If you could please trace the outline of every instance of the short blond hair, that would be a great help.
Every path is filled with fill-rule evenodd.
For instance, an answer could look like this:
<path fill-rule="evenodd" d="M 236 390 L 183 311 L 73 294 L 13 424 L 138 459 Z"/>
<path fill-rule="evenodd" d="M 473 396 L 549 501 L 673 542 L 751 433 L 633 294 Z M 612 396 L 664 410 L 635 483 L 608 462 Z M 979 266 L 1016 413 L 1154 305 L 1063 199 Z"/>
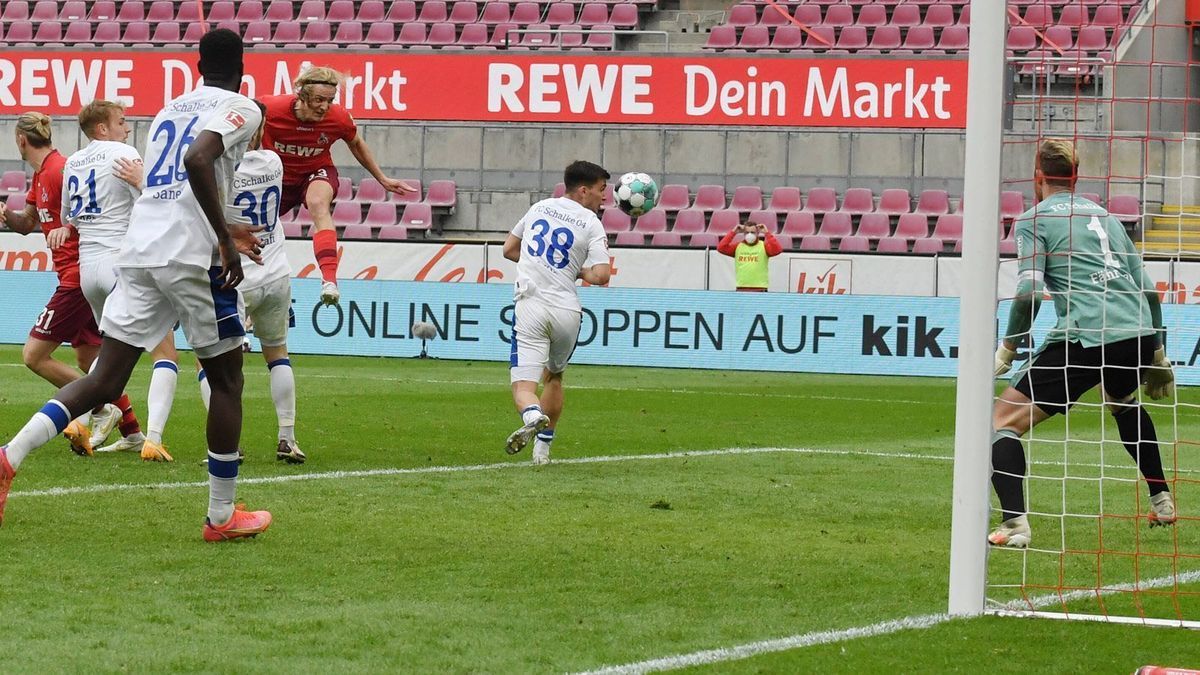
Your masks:
<path fill-rule="evenodd" d="M 338 88 L 343 80 L 343 76 L 337 71 L 332 68 L 323 66 L 312 66 L 305 70 L 293 83 L 295 92 L 302 97 L 307 97 L 312 91 L 308 88 L 314 85 L 326 85 Z"/>
<path fill-rule="evenodd" d="M 111 120 L 114 113 L 120 113 L 124 112 L 124 106 L 120 103 L 99 99 L 89 103 L 82 108 L 78 115 L 78 121 L 81 129 L 89 139 L 93 139 L 96 127 L 100 124 L 107 123 Z"/>
<path fill-rule="evenodd" d="M 1070 187 L 1074 185 L 1078 174 L 1078 157 L 1074 143 L 1066 139 L 1044 139 L 1039 146 L 1037 160 L 1037 167 L 1041 170 L 1044 180 L 1049 184 Z"/>
<path fill-rule="evenodd" d="M 50 146 L 52 142 L 51 117 L 39 112 L 26 112 L 18 117 L 16 125 L 17 132 L 23 135 L 31 146 L 38 148 Z"/>

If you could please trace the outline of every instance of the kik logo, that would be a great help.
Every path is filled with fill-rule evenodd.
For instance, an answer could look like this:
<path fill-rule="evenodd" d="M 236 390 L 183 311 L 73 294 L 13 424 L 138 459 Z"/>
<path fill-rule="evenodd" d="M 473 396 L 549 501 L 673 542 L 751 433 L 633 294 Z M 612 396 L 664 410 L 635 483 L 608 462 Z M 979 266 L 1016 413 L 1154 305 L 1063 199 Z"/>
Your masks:
<path fill-rule="evenodd" d="M 945 328 L 929 326 L 927 317 L 918 315 L 914 317 L 910 326 L 910 316 L 902 315 L 897 317 L 894 325 L 876 324 L 876 317 L 872 315 L 863 315 L 861 354 L 865 356 L 906 356 L 941 358 L 946 356 L 937 339 Z M 948 351 L 950 358 L 957 358 L 958 347 L 952 345 Z"/>

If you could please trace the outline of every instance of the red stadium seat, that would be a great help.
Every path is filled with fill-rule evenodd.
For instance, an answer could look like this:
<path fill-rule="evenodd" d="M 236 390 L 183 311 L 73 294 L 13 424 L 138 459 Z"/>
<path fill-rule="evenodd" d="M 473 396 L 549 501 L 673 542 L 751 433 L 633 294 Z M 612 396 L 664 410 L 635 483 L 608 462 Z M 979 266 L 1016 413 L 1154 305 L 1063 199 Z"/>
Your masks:
<path fill-rule="evenodd" d="M 63 29 L 61 23 L 54 21 L 49 21 L 38 24 L 36 32 L 33 41 L 37 43 L 60 42 L 63 38 Z"/>
<path fill-rule="evenodd" d="M 838 38 L 835 45 L 838 49 L 856 50 L 867 46 L 867 32 L 865 28 L 861 26 L 848 26 L 841 29 L 838 34 Z"/>
<path fill-rule="evenodd" d="M 334 23 L 355 20 L 356 15 L 353 0 L 335 0 L 329 4 L 325 18 L 326 20 Z M 382 5 L 379 6 L 379 18 L 370 20 L 375 21 L 383 20 Z M 303 19 L 303 9 L 301 13 Z"/>
<path fill-rule="evenodd" d="M 271 0 L 264 14 L 265 19 L 272 22 L 289 21 L 293 20 L 294 5 L 290 0 Z"/>
<path fill-rule="evenodd" d="M 822 218 L 820 228 L 818 232 L 819 235 L 831 238 L 839 238 L 853 235 L 852 220 L 850 214 L 842 212 L 832 212 L 825 214 Z"/>
<path fill-rule="evenodd" d="M 479 18 L 479 7 L 476 2 L 469 0 L 460 0 L 452 6 L 449 18 L 450 22 L 456 24 L 468 24 L 475 23 Z"/>
<path fill-rule="evenodd" d="M 855 24 L 870 28 L 874 28 L 888 24 L 889 20 L 886 8 L 881 5 L 874 4 L 864 6 L 860 9 Z"/>
<path fill-rule="evenodd" d="M 392 23 L 403 23 L 416 20 L 417 14 L 416 4 L 411 0 L 395 0 L 392 4 L 385 21 Z"/>
<path fill-rule="evenodd" d="M 309 44 L 315 44 L 330 43 L 332 39 L 331 24 L 326 21 L 314 21 L 307 24 L 304 30 L 302 41 Z"/>
<path fill-rule="evenodd" d="M 387 193 L 379 182 L 373 178 L 368 177 L 363 179 L 359 186 L 355 199 L 360 202 L 382 202 L 387 200 Z"/>
<path fill-rule="evenodd" d="M 58 19 L 65 22 L 80 21 L 88 20 L 88 9 L 85 3 L 78 0 L 71 0 L 64 3 L 58 12 Z M 106 19 L 112 18 L 113 14 L 110 13 Z"/>
<path fill-rule="evenodd" d="M 388 199 L 396 204 L 423 201 L 422 196 L 422 181 L 418 179 L 404 178 L 403 181 L 414 188 L 414 192 L 408 193 L 388 193 Z"/>
<path fill-rule="evenodd" d="M 921 51 L 934 48 L 935 42 L 933 28 L 928 26 L 918 26 L 907 29 L 902 47 L 906 49 L 917 51 Z"/>
<path fill-rule="evenodd" d="M 452 209 L 457 205 L 457 186 L 454 180 L 432 180 L 429 184 L 425 202 L 432 207 Z"/>
<path fill-rule="evenodd" d="M 449 16 L 446 2 L 443 0 L 425 0 L 422 4 L 417 21 L 428 24 L 448 21 Z M 403 27 L 400 32 L 403 33 Z"/>
<path fill-rule="evenodd" d="M 769 232 L 773 234 L 777 233 L 779 229 L 779 218 L 778 213 L 772 210 L 758 209 L 751 211 L 746 219 L 746 223 L 762 224 L 767 226 Z"/>
<path fill-rule="evenodd" d="M 686 209 L 680 211 L 676 214 L 675 221 L 671 231 L 683 234 L 693 234 L 702 232 L 706 229 L 705 215 L 702 211 L 695 209 Z"/>
<path fill-rule="evenodd" d="M 783 212 L 800 210 L 802 203 L 800 188 L 781 186 L 773 189 L 771 195 L 767 208 L 775 211 L 779 211 Z"/>
<path fill-rule="evenodd" d="M 336 225 L 348 225 L 352 224 L 356 225 L 364 221 L 363 220 L 360 203 L 352 201 L 339 201 L 334 206 L 332 213 L 332 219 Z"/>
<path fill-rule="evenodd" d="M 1024 198 L 1022 193 L 1017 191 L 1001 191 L 1000 208 L 1002 218 L 1013 220 L 1025 211 Z M 961 205 L 959 211 L 962 211 Z"/>
<path fill-rule="evenodd" d="M 86 21 L 73 21 L 67 25 L 66 31 L 63 38 L 68 44 L 86 44 L 92 42 L 92 37 L 91 24 Z"/>
<path fill-rule="evenodd" d="M 1026 52 L 1034 49 L 1037 45 L 1037 36 L 1033 28 L 1028 26 L 1016 26 L 1009 29 L 1006 41 L 1006 49 L 1016 52 Z"/>
<path fill-rule="evenodd" d="M 902 239 L 911 239 L 924 238 L 929 236 L 929 229 L 928 220 L 925 215 L 918 213 L 900 215 L 897 226 L 893 236 Z"/>
<path fill-rule="evenodd" d="M 538 2 L 523 1 L 516 3 L 512 10 L 511 22 L 526 25 L 539 22 L 541 17 L 541 11 Z M 427 4 L 430 1 L 426 0 Z"/>
<path fill-rule="evenodd" d="M 638 217 L 633 229 L 636 231 L 644 233 L 652 233 L 665 232 L 667 228 L 666 212 L 657 208 Z"/>
<path fill-rule="evenodd" d="M 36 23 L 41 23 L 51 21 L 57 21 L 59 17 L 58 3 L 53 0 L 39 0 L 35 4 L 31 14 L 29 16 L 29 20 Z"/>
<path fill-rule="evenodd" d="M 1027 25 L 1031 27 L 1039 28 L 1053 24 L 1053 9 L 1048 6 L 1040 4 L 1036 4 L 1027 6 L 1022 17 Z"/>
<path fill-rule="evenodd" d="M 759 19 L 759 25 L 774 27 L 779 27 L 789 25 L 794 25 L 791 22 L 791 15 L 781 3 L 776 5 L 764 7 Z"/>
<path fill-rule="evenodd" d="M 1076 46 L 1081 52 L 1086 52 L 1092 54 L 1103 51 L 1108 48 L 1108 38 L 1105 27 L 1092 25 L 1081 27 L 1078 34 Z"/>
<path fill-rule="evenodd" d="M 397 221 L 396 205 L 384 202 L 376 202 L 371 204 L 363 222 L 371 226 L 376 229 L 389 225 L 394 225 Z"/>
<path fill-rule="evenodd" d="M 928 7 L 922 25 L 938 28 L 942 28 L 951 26 L 955 24 L 954 6 L 947 4 L 939 4 Z"/>
<path fill-rule="evenodd" d="M 835 190 L 831 188 L 820 187 L 816 187 L 809 190 L 804 208 L 805 211 L 816 213 L 823 213 L 835 211 L 837 208 L 837 199 Z"/>
<path fill-rule="evenodd" d="M 900 237 L 888 237 L 878 240 L 876 247 L 876 252 L 881 253 L 909 253 L 908 240 Z"/>
<path fill-rule="evenodd" d="M 385 20 L 386 14 L 386 6 L 382 0 L 363 0 L 356 15 L 350 19 L 369 23 Z"/>
<path fill-rule="evenodd" d="M 944 252 L 944 244 L 943 240 L 935 237 L 914 240 L 911 252 L 915 254 L 934 255 L 938 255 Z"/>
<path fill-rule="evenodd" d="M 123 0 L 120 6 L 117 17 L 117 21 L 126 24 L 133 22 L 145 20 L 145 6 L 143 0 Z"/>
<path fill-rule="evenodd" d="M 543 23 L 528 24 L 524 30 L 532 31 L 520 34 L 520 44 L 525 47 L 536 48 L 552 46 L 557 40 L 556 34 L 550 32 L 550 25 Z"/>
<path fill-rule="evenodd" d="M 555 27 L 575 24 L 575 6 L 568 2 L 553 2 L 548 7 L 545 23 Z"/>
<path fill-rule="evenodd" d="M 616 233 L 614 244 L 617 246 L 645 246 L 645 234 L 633 231 L 622 231 Z"/>
<path fill-rule="evenodd" d="M 1113 28 L 1120 26 L 1124 23 L 1121 7 L 1115 4 L 1105 4 L 1097 7 L 1092 18 L 1091 25 L 1095 25 Z"/>
<path fill-rule="evenodd" d="M 485 3 L 480 20 L 481 22 L 488 25 L 497 25 L 503 23 L 507 23 L 511 21 L 511 15 L 509 6 L 506 2 L 496 1 L 492 1 Z"/>
<path fill-rule="evenodd" d="M 897 6 L 894 10 L 889 25 L 897 27 L 911 27 L 920 25 L 922 21 L 920 9 L 917 5 L 909 3 Z"/>
<path fill-rule="evenodd" d="M 116 5 L 114 1 L 110 0 L 101 0 L 92 4 L 91 8 L 87 15 L 87 20 L 96 23 L 116 20 L 117 14 Z"/>
<path fill-rule="evenodd" d="M 440 22 L 430 26 L 429 32 L 426 43 L 435 46 L 442 46 L 453 45 L 457 40 L 457 27 L 454 23 L 446 22 Z"/>
<path fill-rule="evenodd" d="M 430 230 L 433 224 L 432 215 L 432 210 L 429 204 L 417 202 L 405 205 L 403 213 L 398 223 L 410 230 L 417 229 Z"/>
<path fill-rule="evenodd" d="M 287 239 L 296 239 L 303 238 L 303 229 L 301 225 L 293 221 L 280 218 L 283 225 L 284 234 Z"/>
<path fill-rule="evenodd" d="M 235 19 L 241 23 L 246 24 L 253 21 L 258 21 L 264 19 L 264 12 L 262 0 L 242 0 L 238 5 Z"/>
<path fill-rule="evenodd" d="M 701 185 L 697 190 L 696 196 L 692 206 L 693 208 L 705 211 L 710 211 L 724 209 L 726 205 L 725 189 L 723 185 Z"/>
<path fill-rule="evenodd" d="M 126 43 L 146 43 L 151 42 L 151 37 L 149 23 L 142 21 L 128 23 L 123 34 L 122 41 Z M 178 31 L 178 24 L 174 24 L 176 31 Z"/>
<path fill-rule="evenodd" d="M 884 213 L 869 213 L 862 216 L 855 234 L 856 236 L 874 240 L 889 236 L 890 232 L 890 217 Z"/>
<path fill-rule="evenodd" d="M 933 232 L 931 236 L 942 240 L 955 242 L 962 239 L 963 227 L 963 219 L 962 215 L 956 214 L 943 214 L 937 218 Z"/>
<path fill-rule="evenodd" d="M 736 186 L 734 192 L 733 197 L 729 205 L 731 209 L 742 211 L 750 211 L 763 208 L 763 198 L 761 186 Z"/>
<path fill-rule="evenodd" d="M 386 225 L 379 228 L 378 235 L 378 240 L 405 240 L 409 237 L 407 227 L 397 224 Z"/>
<path fill-rule="evenodd" d="M 388 22 L 377 22 L 371 24 L 364 41 L 368 44 L 381 45 L 394 43 L 396 39 L 393 24 Z"/>
<path fill-rule="evenodd" d="M 335 195 L 335 201 L 340 201 L 352 199 L 353 188 L 351 179 L 343 176 L 339 176 L 339 183 L 337 191 Z"/>
<path fill-rule="evenodd" d="M 835 33 L 832 27 L 821 25 L 811 26 L 806 34 L 805 49 L 816 50 L 826 50 L 832 48 L 836 43 Z"/>
<path fill-rule="evenodd" d="M 705 49 L 728 49 L 736 46 L 737 36 L 735 27 L 724 25 L 716 25 L 711 31 L 704 46 Z"/>
<path fill-rule="evenodd" d="M 800 27 L 793 25 L 785 25 L 777 28 L 772 39 L 771 48 L 783 51 L 801 49 L 804 38 L 804 32 Z"/>
<path fill-rule="evenodd" d="M 850 26 L 855 23 L 853 8 L 847 5 L 834 5 L 827 8 L 825 14 L 822 24 L 839 28 Z"/>
<path fill-rule="evenodd" d="M 3 3 L 3 11 L 0 15 L 0 21 L 10 23 L 18 21 L 28 21 L 30 17 L 30 10 L 28 2 L 24 0 L 11 0 L 8 2 Z"/>
<path fill-rule="evenodd" d="M 601 222 L 604 226 L 605 232 L 611 234 L 630 231 L 632 224 L 630 216 L 626 214 L 618 208 L 608 208 L 603 210 L 601 217 Z"/>
<path fill-rule="evenodd" d="M 459 36 L 457 44 L 463 46 L 470 47 L 486 45 L 488 40 L 488 26 L 482 23 L 471 23 L 463 26 L 462 31 Z"/>
<path fill-rule="evenodd" d="M 676 232 L 656 232 L 652 235 L 650 244 L 653 246 L 682 246 L 682 238 L 680 234 Z"/>
<path fill-rule="evenodd" d="M 24 172 L 19 170 L 10 170 L 3 173 L 0 177 L 0 191 L 10 193 L 19 192 L 23 193 L 26 192 L 26 177 Z"/>
<path fill-rule="evenodd" d="M 969 31 L 967 26 L 957 25 L 947 27 L 942 29 L 936 48 L 947 51 L 958 51 L 967 50 L 969 43 L 968 35 Z"/>
<path fill-rule="evenodd" d="M 799 251 L 829 251 L 833 249 L 829 237 L 820 235 L 811 235 L 803 238 L 799 247 Z"/>
<path fill-rule="evenodd" d="M 364 34 L 361 22 L 354 21 L 352 22 L 344 22 L 339 25 L 334 37 L 334 42 L 343 45 L 361 44 L 364 40 Z"/>
<path fill-rule="evenodd" d="M 788 235 L 776 235 L 775 237 L 782 251 L 787 251 L 792 250 L 793 246 L 793 238 Z"/>
<path fill-rule="evenodd" d="M 425 23 L 419 22 L 410 22 L 402 25 L 399 34 L 395 40 L 395 44 L 406 46 L 425 44 L 427 40 L 427 28 Z M 369 36 L 367 42 L 372 42 Z M 374 24 L 377 25 L 386 25 L 384 24 Z"/>
<path fill-rule="evenodd" d="M 145 18 L 147 22 L 152 23 L 175 20 L 175 13 L 173 3 L 169 0 L 155 0 L 151 4 Z"/>
<path fill-rule="evenodd" d="M 1066 50 L 1071 50 L 1074 46 L 1074 33 L 1071 27 L 1063 25 L 1055 25 L 1047 28 L 1044 33 L 1043 45 L 1047 48 L 1056 48 Z"/>
<path fill-rule="evenodd" d="M 873 34 L 868 48 L 884 51 L 898 49 L 901 45 L 901 37 L 899 27 L 892 25 L 877 28 Z"/>
<path fill-rule="evenodd" d="M 301 25 L 299 21 L 284 21 L 277 24 L 272 40 L 277 43 L 300 43 L 301 39 Z M 191 32 L 191 25 L 187 31 Z"/>
<path fill-rule="evenodd" d="M 349 223 L 340 228 L 341 230 L 340 238 L 347 240 L 369 240 L 373 238 L 373 229 L 368 225 L 364 223 Z"/>
<path fill-rule="evenodd" d="M 1063 7 L 1057 22 L 1060 25 L 1078 27 L 1089 25 L 1091 21 L 1088 8 L 1080 5 L 1071 4 Z"/>
<path fill-rule="evenodd" d="M 837 250 L 841 252 L 869 252 L 871 249 L 871 243 L 867 238 L 860 236 L 851 236 L 841 239 L 838 245 Z"/>
<path fill-rule="evenodd" d="M 908 190 L 893 188 L 884 190 L 881 195 L 878 212 L 889 215 L 899 215 L 911 212 L 911 200 Z"/>
<path fill-rule="evenodd" d="M 822 15 L 820 7 L 814 5 L 802 4 L 793 8 L 793 18 L 802 25 L 812 28 L 822 23 Z M 771 10 L 770 6 L 764 9 L 764 16 L 766 10 Z"/>
<path fill-rule="evenodd" d="M 660 198 L 658 207 L 666 211 L 676 211 L 688 208 L 690 204 L 690 198 L 688 186 L 677 184 L 668 184 L 663 186 L 660 194 Z"/>
<path fill-rule="evenodd" d="M 998 248 L 999 254 L 1004 255 L 1012 256 L 1016 254 L 1016 242 L 1012 239 L 1007 239 L 1005 240 L 1000 240 Z"/>
<path fill-rule="evenodd" d="M 698 233 L 692 235 L 689 239 L 689 246 L 697 248 L 716 248 L 719 243 L 720 239 L 719 235 L 708 233 Z"/>
<path fill-rule="evenodd" d="M 1112 195 L 1108 201 L 1107 206 L 1109 213 L 1115 217 L 1123 223 L 1137 223 L 1141 218 L 1142 207 L 1138 197 L 1129 195 Z"/>
<path fill-rule="evenodd" d="M 949 212 L 949 200 L 948 195 L 945 190 L 930 189 L 922 191 L 918 199 L 917 205 L 914 213 L 929 215 L 940 215 Z"/>
<path fill-rule="evenodd" d="M 617 28 L 630 29 L 636 28 L 638 24 L 638 10 L 636 5 L 628 4 L 618 4 L 613 7 L 610 17 L 607 22 Z M 764 35 L 762 40 L 764 48 L 769 40 L 769 35 Z M 763 27 L 764 32 L 765 34 L 765 27 Z"/>
<path fill-rule="evenodd" d="M 842 205 L 839 211 L 852 214 L 862 214 L 874 211 L 874 200 L 872 190 L 865 188 L 848 188 L 843 195 Z"/>
<path fill-rule="evenodd" d="M 726 23 L 733 26 L 740 27 L 755 25 L 759 23 L 758 10 L 757 5 L 744 3 L 731 7 L 726 18 Z"/>
<path fill-rule="evenodd" d="M 723 209 L 712 212 L 706 232 L 723 236 L 741 224 L 741 216 L 738 211 L 730 209 Z"/>

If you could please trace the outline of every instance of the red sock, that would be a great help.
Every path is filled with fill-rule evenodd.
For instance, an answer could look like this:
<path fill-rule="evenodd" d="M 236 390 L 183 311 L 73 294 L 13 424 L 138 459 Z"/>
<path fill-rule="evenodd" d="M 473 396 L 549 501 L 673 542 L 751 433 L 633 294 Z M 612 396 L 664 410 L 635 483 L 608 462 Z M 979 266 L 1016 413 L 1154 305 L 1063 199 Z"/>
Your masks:
<path fill-rule="evenodd" d="M 320 269 L 324 281 L 336 282 L 338 265 L 337 244 L 336 230 L 323 230 L 316 232 L 313 236 L 313 247 L 315 259 Z"/>
<path fill-rule="evenodd" d="M 140 433 L 140 426 L 133 409 L 132 404 L 127 394 L 123 393 L 114 403 L 122 412 L 122 419 L 118 426 L 119 430 L 123 437 L 127 437 L 133 434 Z"/>

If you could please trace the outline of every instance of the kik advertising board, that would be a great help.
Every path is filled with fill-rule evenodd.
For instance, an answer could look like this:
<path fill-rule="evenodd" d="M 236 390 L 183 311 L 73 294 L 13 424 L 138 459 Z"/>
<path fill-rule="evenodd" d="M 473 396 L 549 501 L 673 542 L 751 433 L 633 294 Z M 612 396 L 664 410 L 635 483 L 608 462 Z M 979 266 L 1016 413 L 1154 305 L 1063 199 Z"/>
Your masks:
<path fill-rule="evenodd" d="M 639 366 L 793 372 L 953 377 L 957 370 L 959 304 L 957 298 L 803 294 L 750 294 L 733 292 L 660 289 L 582 288 L 579 292 L 584 307 L 579 342 L 572 363 Z M 511 351 L 513 307 L 511 286 L 499 284 L 343 280 L 341 306 L 327 307 L 318 304 L 319 279 L 292 279 L 297 326 L 289 333 L 289 349 L 296 354 L 409 357 L 419 354 L 422 342 L 411 334 L 416 321 L 433 323 L 438 334 L 426 347 L 437 358 L 506 361 Z M 21 343 L 55 287 L 55 275 L 41 272 L 0 272 L 0 284 L 22 290 L 0 297 L 0 311 L 8 319 L 0 325 L 0 343 Z M 1164 318 L 1169 330 L 1168 355 L 1182 367 L 1176 370 L 1181 384 L 1200 385 L 1200 305 L 1164 305 Z M 1042 311 L 1036 323 L 1033 337 L 1037 345 L 1053 324 L 1053 312 Z M 1002 303 L 996 317 L 1001 326 L 1007 318 L 1008 303 Z"/>

